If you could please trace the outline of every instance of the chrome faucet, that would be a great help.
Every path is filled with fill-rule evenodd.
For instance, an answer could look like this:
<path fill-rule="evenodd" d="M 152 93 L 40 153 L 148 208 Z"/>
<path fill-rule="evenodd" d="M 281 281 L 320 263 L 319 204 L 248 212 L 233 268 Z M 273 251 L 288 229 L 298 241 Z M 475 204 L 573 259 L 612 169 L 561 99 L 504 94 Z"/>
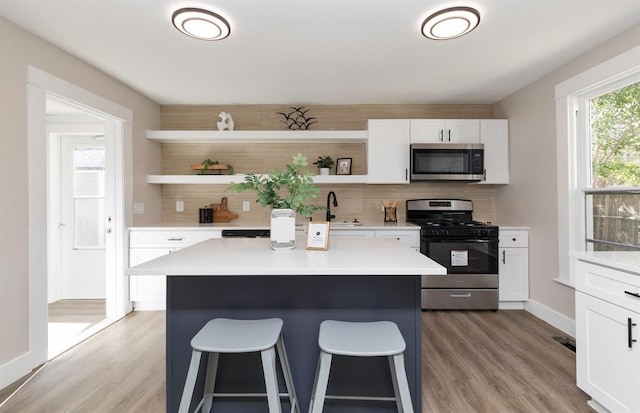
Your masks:
<path fill-rule="evenodd" d="M 331 218 L 336 218 L 334 217 L 336 216 L 331 214 L 331 204 L 330 199 L 331 201 L 331 197 L 333 194 L 333 206 L 336 207 L 338 206 L 337 198 L 335 193 L 334 191 L 330 191 L 327 196 L 326 217 L 326 221 L 329 222 L 331 221 Z"/>

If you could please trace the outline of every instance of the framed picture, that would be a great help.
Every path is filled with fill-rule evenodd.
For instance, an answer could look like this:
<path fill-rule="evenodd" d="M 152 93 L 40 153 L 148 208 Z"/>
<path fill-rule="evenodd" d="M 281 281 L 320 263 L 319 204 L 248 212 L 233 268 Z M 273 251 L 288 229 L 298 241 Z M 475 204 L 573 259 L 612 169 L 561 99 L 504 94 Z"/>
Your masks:
<path fill-rule="evenodd" d="M 351 175 L 351 172 L 352 158 L 339 158 L 337 159 L 336 170 L 336 175 Z"/>
<path fill-rule="evenodd" d="M 307 238 L 306 249 L 311 250 L 327 250 L 328 248 L 329 230 L 330 226 L 329 222 L 310 222 L 308 228 L 308 234 Z"/>

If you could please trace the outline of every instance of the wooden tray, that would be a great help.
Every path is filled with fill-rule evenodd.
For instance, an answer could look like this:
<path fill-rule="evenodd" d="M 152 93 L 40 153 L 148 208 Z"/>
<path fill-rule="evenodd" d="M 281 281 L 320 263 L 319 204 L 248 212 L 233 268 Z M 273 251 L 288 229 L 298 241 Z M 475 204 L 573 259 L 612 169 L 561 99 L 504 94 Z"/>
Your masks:
<path fill-rule="evenodd" d="M 238 214 L 230 213 L 227 207 L 227 198 L 223 197 L 220 204 L 213 204 L 210 206 L 214 209 L 213 214 L 213 223 L 220 222 L 228 222 L 232 219 L 236 219 L 240 216 Z"/>
<path fill-rule="evenodd" d="M 209 171 L 212 171 L 213 174 L 218 174 L 222 172 L 222 171 L 226 171 L 230 169 L 228 165 L 224 164 L 210 165 L 206 167 L 202 164 L 192 164 L 191 167 L 192 170 L 201 171 L 201 174 L 206 174 L 208 170 Z"/>

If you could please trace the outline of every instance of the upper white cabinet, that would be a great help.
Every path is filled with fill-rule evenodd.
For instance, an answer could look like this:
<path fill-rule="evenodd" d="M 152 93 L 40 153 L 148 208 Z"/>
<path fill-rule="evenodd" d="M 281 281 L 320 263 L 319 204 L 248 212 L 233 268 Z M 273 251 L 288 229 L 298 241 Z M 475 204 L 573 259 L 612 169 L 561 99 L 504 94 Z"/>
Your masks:
<path fill-rule="evenodd" d="M 480 143 L 480 120 L 474 119 L 449 119 L 445 120 L 439 119 L 411 119 L 411 134 L 410 143 Z"/>
<path fill-rule="evenodd" d="M 480 143 L 484 144 L 484 153 L 485 179 L 479 183 L 486 184 L 509 184 L 509 167 L 508 120 L 504 119 L 492 119 L 484 120 L 480 120 Z"/>
<path fill-rule="evenodd" d="M 370 184 L 409 184 L 409 155 L 410 133 L 410 120 L 396 119 L 391 120 L 383 119 L 374 119 L 368 121 L 368 140 L 367 147 L 368 169 L 367 182 Z"/>

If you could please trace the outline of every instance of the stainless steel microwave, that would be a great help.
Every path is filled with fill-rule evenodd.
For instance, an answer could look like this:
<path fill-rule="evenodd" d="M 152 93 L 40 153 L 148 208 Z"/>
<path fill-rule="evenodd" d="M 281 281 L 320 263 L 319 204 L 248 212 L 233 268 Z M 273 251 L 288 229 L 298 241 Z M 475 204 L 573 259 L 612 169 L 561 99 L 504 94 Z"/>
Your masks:
<path fill-rule="evenodd" d="M 410 144 L 410 181 L 480 181 L 484 179 L 485 170 L 484 165 L 484 144 L 448 144 L 429 143 L 425 144 Z"/>

